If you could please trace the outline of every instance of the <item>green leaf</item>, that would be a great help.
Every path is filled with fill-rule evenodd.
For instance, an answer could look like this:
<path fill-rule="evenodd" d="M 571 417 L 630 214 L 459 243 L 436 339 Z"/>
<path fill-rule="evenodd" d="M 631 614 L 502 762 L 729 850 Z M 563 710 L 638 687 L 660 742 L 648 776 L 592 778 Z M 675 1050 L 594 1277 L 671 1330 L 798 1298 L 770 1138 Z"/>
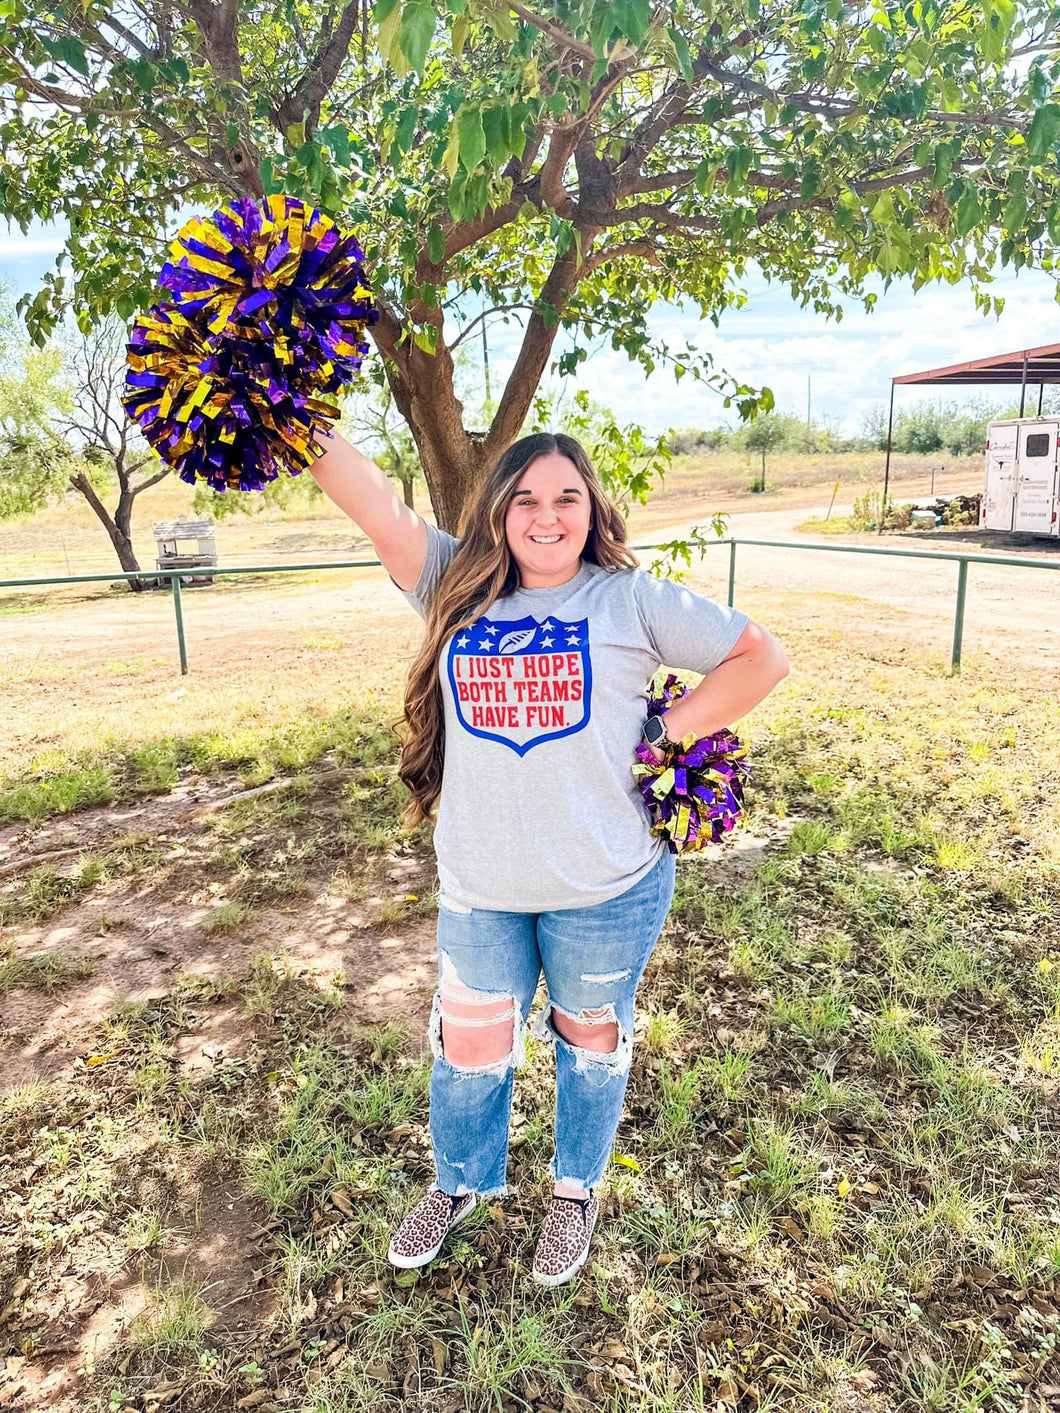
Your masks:
<path fill-rule="evenodd" d="M 463 219 L 465 207 L 465 173 L 458 170 L 451 181 L 446 195 L 448 208 L 455 222 Z"/>
<path fill-rule="evenodd" d="M 746 181 L 754 159 L 754 150 L 746 146 L 736 146 L 728 149 L 725 156 L 725 164 L 729 173 L 731 185 L 735 188 L 742 186 Z"/>
<path fill-rule="evenodd" d="M 447 146 L 441 162 L 442 167 L 451 180 L 455 177 L 459 163 L 459 132 L 457 123 L 454 121 Z"/>
<path fill-rule="evenodd" d="M 434 31 L 435 23 L 435 11 L 429 0 L 408 0 L 402 14 L 400 30 L 400 43 L 403 54 L 412 68 L 419 74 L 423 74 L 426 58 Z"/>
<path fill-rule="evenodd" d="M 88 75 L 88 66 L 84 46 L 73 35 L 64 35 L 56 47 L 55 56 L 84 76 Z"/>
<path fill-rule="evenodd" d="M 687 83 L 691 83 L 694 77 L 689 46 L 683 34 L 672 26 L 667 32 L 673 42 L 682 74 Z"/>
<path fill-rule="evenodd" d="M 598 56 L 598 65 L 602 64 L 606 68 L 605 52 L 615 28 L 614 6 L 606 3 L 596 3 L 589 21 L 589 41 L 594 53 Z M 591 82 L 596 83 L 600 76 L 595 67 Z"/>
<path fill-rule="evenodd" d="M 335 125 L 320 132 L 320 139 L 333 153 L 336 162 L 341 168 L 349 165 L 350 146 L 349 131 L 345 126 Z"/>
<path fill-rule="evenodd" d="M 418 115 L 417 107 L 413 104 L 408 104 L 403 109 L 395 130 L 394 146 L 402 156 L 409 151 L 413 141 Z"/>
<path fill-rule="evenodd" d="M 961 238 L 965 237 L 975 226 L 980 218 L 980 206 L 977 192 L 973 183 L 968 182 L 954 210 L 954 222 L 956 234 Z"/>
<path fill-rule="evenodd" d="M 706 196 L 713 187 L 715 170 L 717 165 L 715 160 L 703 158 L 697 166 L 694 179 L 695 185 L 700 194 Z"/>
<path fill-rule="evenodd" d="M 1027 146 L 1028 154 L 1033 161 L 1043 157 L 1055 147 L 1060 136 L 1060 106 L 1052 103 L 1042 105 L 1035 114 L 1027 135 Z"/>
<path fill-rule="evenodd" d="M 482 160 L 486 150 L 486 141 L 481 110 L 475 106 L 462 106 L 456 117 L 460 162 L 467 172 L 472 173 Z"/>
<path fill-rule="evenodd" d="M 436 339 L 437 331 L 434 325 L 428 325 L 421 329 L 414 329 L 411 335 L 413 343 L 426 353 L 433 355 L 436 350 Z"/>
<path fill-rule="evenodd" d="M 492 163 L 499 168 L 505 163 L 510 154 L 510 109 L 507 104 L 501 104 L 481 111 L 481 118 L 486 144 Z"/>
<path fill-rule="evenodd" d="M 397 77 L 402 78 L 409 72 L 409 65 L 400 43 L 400 32 L 402 17 L 402 8 L 399 0 L 378 0 L 374 13 L 377 29 L 377 39 L 379 51 L 392 67 Z"/>
<path fill-rule="evenodd" d="M 611 0 L 610 8 L 614 23 L 625 36 L 635 45 L 640 46 L 647 32 L 651 11 L 650 0 Z"/>
<path fill-rule="evenodd" d="M 433 262 L 438 263 L 443 259 L 445 251 L 445 233 L 439 225 L 433 224 L 428 233 L 427 243 L 428 255 Z"/>
<path fill-rule="evenodd" d="M 1009 198 L 1002 210 L 1002 228 L 1006 234 L 1018 234 L 1024 231 L 1028 213 L 1028 205 L 1025 197 L 1020 193 L 1015 193 Z"/>

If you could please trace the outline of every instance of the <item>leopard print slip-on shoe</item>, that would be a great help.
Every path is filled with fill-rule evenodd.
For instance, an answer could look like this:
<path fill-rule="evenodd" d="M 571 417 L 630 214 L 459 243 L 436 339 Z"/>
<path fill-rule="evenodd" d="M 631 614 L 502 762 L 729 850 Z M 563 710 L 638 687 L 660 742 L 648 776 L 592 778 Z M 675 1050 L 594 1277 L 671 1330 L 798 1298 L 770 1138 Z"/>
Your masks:
<path fill-rule="evenodd" d="M 479 1203 L 478 1194 L 471 1192 L 454 1196 L 432 1187 L 421 1200 L 406 1216 L 392 1238 L 387 1255 L 391 1264 L 401 1268 L 416 1268 L 426 1265 L 437 1256 L 448 1233 L 472 1213 Z"/>
<path fill-rule="evenodd" d="M 588 1254 L 591 1238 L 600 1210 L 599 1200 L 594 1189 L 584 1199 L 553 1196 L 535 1252 L 532 1269 L 532 1278 L 542 1285 L 555 1286 L 567 1281 L 580 1269 Z"/>

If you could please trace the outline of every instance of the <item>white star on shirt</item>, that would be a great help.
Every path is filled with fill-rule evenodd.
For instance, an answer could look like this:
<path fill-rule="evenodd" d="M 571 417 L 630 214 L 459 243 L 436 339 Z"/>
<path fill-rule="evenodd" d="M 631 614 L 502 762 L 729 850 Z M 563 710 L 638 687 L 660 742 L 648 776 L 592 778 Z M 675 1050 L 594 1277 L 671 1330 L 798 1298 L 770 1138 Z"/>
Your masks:
<path fill-rule="evenodd" d="M 466 634 L 459 639 L 458 640 L 458 646 L 465 647 L 470 640 Z"/>
<path fill-rule="evenodd" d="M 547 647 L 552 645 L 554 640 L 550 637 L 546 637 L 541 640 L 541 645 Z"/>
<path fill-rule="evenodd" d="M 567 637 L 567 641 L 568 645 L 577 645 L 580 643 L 580 639 L 576 636 L 572 635 Z"/>
<path fill-rule="evenodd" d="M 574 624 L 565 625 L 565 630 L 568 632 L 573 632 L 577 630 L 578 625 Z"/>
<path fill-rule="evenodd" d="M 543 631 L 551 631 L 554 625 L 550 621 L 546 621 L 540 625 L 540 626 Z"/>
<path fill-rule="evenodd" d="M 495 634 L 498 630 L 495 626 L 489 625 L 491 626 L 487 626 L 485 630 L 487 634 Z"/>
<path fill-rule="evenodd" d="M 493 646 L 492 642 L 488 639 L 484 640 L 481 640 L 478 645 L 481 648 L 489 649 Z"/>

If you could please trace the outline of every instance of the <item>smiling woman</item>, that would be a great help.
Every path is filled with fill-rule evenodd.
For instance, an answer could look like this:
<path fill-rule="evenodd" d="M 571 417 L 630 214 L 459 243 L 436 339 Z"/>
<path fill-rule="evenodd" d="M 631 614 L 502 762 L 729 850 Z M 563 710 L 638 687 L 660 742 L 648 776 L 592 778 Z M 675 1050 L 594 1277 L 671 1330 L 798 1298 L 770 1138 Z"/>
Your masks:
<path fill-rule="evenodd" d="M 723 726 L 765 697 L 788 667 L 772 636 L 741 613 L 641 570 L 625 543 L 626 527 L 579 442 L 562 434 L 539 433 L 510 445 L 466 507 L 458 538 L 412 516 L 378 470 L 339 439 L 311 469 L 324 489 L 369 532 L 395 583 L 427 624 L 423 642 L 410 671 L 405 704 L 406 736 L 400 774 L 412 794 L 405 818 L 414 825 L 438 810 L 434 839 L 440 882 L 438 920 L 439 980 L 428 1028 L 433 1056 L 430 1121 L 437 1179 L 394 1234 L 388 1258 L 399 1267 L 422 1267 L 483 1197 L 506 1193 L 508 1130 L 515 1069 L 524 1062 L 526 1023 L 543 971 L 548 995 L 534 1032 L 556 1048 L 557 1095 L 554 1191 L 533 1265 L 533 1277 L 547 1286 L 566 1280 L 584 1263 L 599 1207 L 594 1188 L 605 1172 L 622 1110 L 632 1057 L 635 993 L 669 910 L 675 884 L 675 856 L 651 827 L 631 769 L 647 716 L 648 686 L 661 665 L 704 673 L 704 682 L 682 702 L 681 735 L 708 721 Z"/>
<path fill-rule="evenodd" d="M 572 474 L 572 462 L 559 452 L 540 456 L 519 476 L 519 486 L 511 500 L 505 522 L 505 533 L 512 556 L 518 565 L 522 587 L 531 589 L 555 587 L 574 577 L 579 568 L 592 517 L 591 502 L 585 484 Z"/>

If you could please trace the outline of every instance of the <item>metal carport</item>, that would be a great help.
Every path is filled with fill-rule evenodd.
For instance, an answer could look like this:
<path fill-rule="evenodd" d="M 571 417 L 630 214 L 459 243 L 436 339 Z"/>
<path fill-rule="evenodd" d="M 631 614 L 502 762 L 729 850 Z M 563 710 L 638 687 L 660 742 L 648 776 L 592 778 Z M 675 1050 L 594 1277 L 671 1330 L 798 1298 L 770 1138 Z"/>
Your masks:
<path fill-rule="evenodd" d="M 925 371 L 892 377 L 888 422 L 883 499 L 879 530 L 882 535 L 888 497 L 895 386 L 901 385 L 927 385 L 931 386 L 1017 384 L 1021 387 L 1019 416 L 1024 416 L 1027 384 L 1039 384 L 1038 415 L 1041 411 L 1045 383 L 1060 383 L 1060 343 L 975 360 Z"/>

